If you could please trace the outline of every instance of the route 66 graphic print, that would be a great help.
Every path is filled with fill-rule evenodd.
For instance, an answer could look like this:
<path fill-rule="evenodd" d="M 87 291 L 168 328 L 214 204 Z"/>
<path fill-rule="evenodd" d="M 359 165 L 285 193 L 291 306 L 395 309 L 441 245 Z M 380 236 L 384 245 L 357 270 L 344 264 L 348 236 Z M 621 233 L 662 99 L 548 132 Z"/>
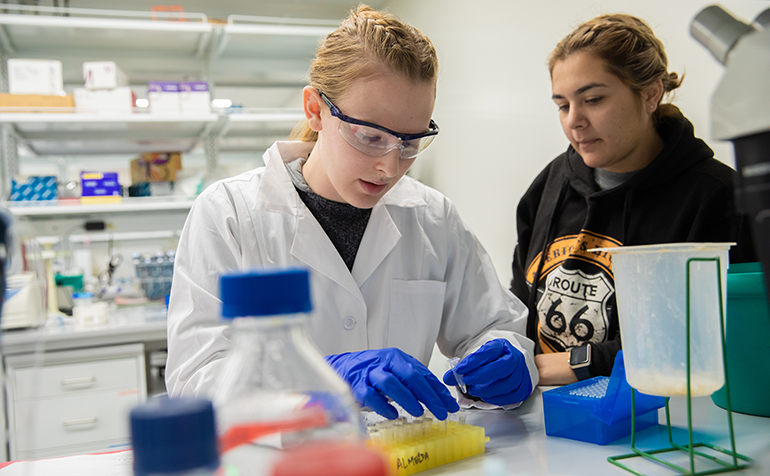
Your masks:
<path fill-rule="evenodd" d="M 556 347 L 567 349 L 588 342 L 604 342 L 609 323 L 607 305 L 614 292 L 612 284 L 602 272 L 590 275 L 581 270 L 566 270 L 559 266 L 547 276 L 544 291 L 538 303 L 537 309 L 539 317 L 541 338 L 552 343 Z"/>

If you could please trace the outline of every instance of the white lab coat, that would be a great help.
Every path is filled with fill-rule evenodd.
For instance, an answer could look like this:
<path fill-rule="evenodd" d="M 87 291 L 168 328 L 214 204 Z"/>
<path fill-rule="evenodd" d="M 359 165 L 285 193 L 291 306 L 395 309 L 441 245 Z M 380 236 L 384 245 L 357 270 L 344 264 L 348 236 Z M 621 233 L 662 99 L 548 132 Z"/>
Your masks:
<path fill-rule="evenodd" d="M 168 355 L 166 379 L 169 395 L 209 395 L 231 344 L 225 325 L 219 318 L 218 280 L 220 273 L 271 266 L 302 266 L 311 269 L 311 294 L 314 308 L 308 330 L 323 355 L 396 346 L 427 365 L 435 342 L 444 355 L 463 357 L 487 341 L 503 336 L 525 354 L 534 389 L 538 382 L 531 341 L 525 337 L 526 308 L 512 293 L 502 287 L 487 253 L 461 219 L 452 203 L 438 192 L 409 177 L 402 178 L 373 208 L 351 273 L 317 221 L 299 197 L 283 163 L 308 155 L 314 143 L 277 142 L 264 155 L 265 167 L 220 181 L 207 188 L 193 204 L 181 235 L 176 258 L 168 317 Z"/>

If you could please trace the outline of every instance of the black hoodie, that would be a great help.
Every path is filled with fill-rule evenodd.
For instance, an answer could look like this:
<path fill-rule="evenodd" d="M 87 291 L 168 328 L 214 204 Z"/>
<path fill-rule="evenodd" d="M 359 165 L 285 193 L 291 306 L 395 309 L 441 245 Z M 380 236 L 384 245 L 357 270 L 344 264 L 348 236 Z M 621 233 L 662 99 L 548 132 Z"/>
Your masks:
<path fill-rule="evenodd" d="M 520 201 L 517 210 L 518 243 L 514 252 L 512 290 L 529 308 L 527 336 L 535 341 L 537 352 L 559 352 L 592 341 L 592 363 L 589 369 L 591 376 L 610 375 L 616 353 L 621 348 L 611 263 L 607 254 L 589 253 L 592 248 L 682 242 L 737 242 L 730 252 L 730 262 L 754 261 L 754 250 L 746 220 L 735 211 L 734 188 L 734 170 L 715 159 L 706 143 L 695 137 L 692 124 L 677 111 L 661 120 L 657 130 L 666 146 L 649 165 L 615 188 L 601 191 L 594 180 L 594 169 L 587 166 L 572 147 L 555 159 L 539 174 Z M 530 292 L 536 280 L 537 293 Z"/>

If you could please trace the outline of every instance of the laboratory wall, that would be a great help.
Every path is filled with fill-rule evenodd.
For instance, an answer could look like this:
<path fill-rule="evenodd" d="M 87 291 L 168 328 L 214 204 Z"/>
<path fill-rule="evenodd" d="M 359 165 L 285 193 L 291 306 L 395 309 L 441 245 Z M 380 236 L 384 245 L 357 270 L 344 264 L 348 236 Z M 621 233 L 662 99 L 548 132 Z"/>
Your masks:
<path fill-rule="evenodd" d="M 720 160 L 734 167 L 734 158 L 730 144 L 714 140 L 710 134 L 709 100 L 722 75 L 724 69 L 689 33 L 691 20 L 706 6 L 717 3 L 745 22 L 750 22 L 762 11 L 770 7 L 767 1 L 648 0 L 644 2 L 628 0 L 577 1 L 443 0 L 393 0 L 387 3 L 388 10 L 416 26 L 431 38 L 439 53 L 440 71 L 434 118 L 441 128 L 440 136 L 416 162 L 412 174 L 449 196 L 491 255 L 501 280 L 509 284 L 511 276 L 511 260 L 516 240 L 515 214 L 518 201 L 536 175 L 556 156 L 567 148 L 568 143 L 561 130 L 556 107 L 552 102 L 547 57 L 557 42 L 581 22 L 605 13 L 623 12 L 641 17 L 649 23 L 666 46 L 669 59 L 669 69 L 686 77 L 672 100 L 694 124 L 696 134 L 708 142 Z"/>

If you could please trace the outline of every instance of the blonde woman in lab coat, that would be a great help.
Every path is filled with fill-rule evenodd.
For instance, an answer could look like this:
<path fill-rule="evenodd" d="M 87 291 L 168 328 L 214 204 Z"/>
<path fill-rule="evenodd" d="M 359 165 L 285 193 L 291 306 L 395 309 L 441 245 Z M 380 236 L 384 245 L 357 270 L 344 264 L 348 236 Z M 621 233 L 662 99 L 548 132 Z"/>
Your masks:
<path fill-rule="evenodd" d="M 525 400 L 539 381 L 533 359 L 533 342 L 524 336 L 527 308 L 500 284 L 490 258 L 446 197 L 404 174 L 440 131 L 431 118 L 436 94 L 437 56 L 429 38 L 392 16 L 361 5 L 320 45 L 310 70 L 310 85 L 303 89 L 303 104 L 306 120 L 293 134 L 300 140 L 276 143 L 263 155 L 266 166 L 213 184 L 196 200 L 187 219 L 178 248 L 168 316 L 168 359 L 165 378 L 170 396 L 210 393 L 231 343 L 219 314 L 218 280 L 220 273 L 261 267 L 304 266 L 311 270 L 314 309 L 310 323 L 310 334 L 331 365 L 349 383 L 358 402 L 392 419 L 397 414 L 388 397 L 414 415 L 422 414 L 421 402 L 440 419 L 459 407 L 447 388 L 426 368 L 435 342 L 444 355 L 465 358 L 457 368 L 468 388 L 460 403 L 511 405 Z M 454 386 L 454 378 L 449 371 L 443 381 Z"/>

